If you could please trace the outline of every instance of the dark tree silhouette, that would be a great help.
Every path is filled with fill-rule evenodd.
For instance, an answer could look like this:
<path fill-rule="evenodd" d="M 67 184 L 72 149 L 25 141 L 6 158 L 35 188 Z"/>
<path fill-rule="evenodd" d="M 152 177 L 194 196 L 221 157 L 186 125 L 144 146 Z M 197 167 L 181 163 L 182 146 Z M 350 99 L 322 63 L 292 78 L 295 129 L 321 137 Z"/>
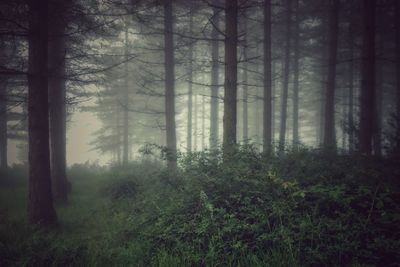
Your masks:
<path fill-rule="evenodd" d="M 335 134 L 335 89 L 336 73 L 337 55 L 338 45 L 339 23 L 339 10 L 340 0 L 330 0 L 329 25 L 328 50 L 328 67 L 325 102 L 325 106 L 324 133 L 324 147 L 327 149 L 334 149 L 336 145 Z"/>
<path fill-rule="evenodd" d="M 224 154 L 229 153 L 232 147 L 236 142 L 237 109 L 237 42 L 238 38 L 237 27 L 237 23 L 238 7 L 237 0 L 225 0 L 225 23 L 226 27 L 225 38 L 225 71 L 224 94 L 224 107 L 223 130 L 223 140 Z"/>
<path fill-rule="evenodd" d="M 58 220 L 54 209 L 51 188 L 49 141 L 48 96 L 47 50 L 48 48 L 48 0 L 28 0 L 29 14 L 29 32 L 28 36 L 29 48 L 28 85 L 29 90 L 28 97 L 29 133 L 29 196 L 28 211 L 30 223 L 43 225 L 45 226 L 55 224 Z"/>
<path fill-rule="evenodd" d="M 174 52 L 173 29 L 173 23 L 172 0 L 165 0 L 164 7 L 164 32 L 165 66 L 165 104 L 166 126 L 166 135 L 168 154 L 168 165 L 170 169 L 176 169 L 177 165 L 176 152 L 176 137 L 175 114 L 175 100 L 174 85 L 175 81 L 174 72 Z"/>
<path fill-rule="evenodd" d="M 265 0 L 264 3 L 264 97 L 263 126 L 263 135 L 264 153 L 270 153 L 272 148 L 272 87 L 272 83 L 271 62 L 272 60 L 271 53 L 271 1 L 270 0 Z"/>
<path fill-rule="evenodd" d="M 360 103 L 361 107 L 360 114 L 359 147 L 360 153 L 370 155 L 372 151 L 372 141 L 374 129 L 374 114 L 375 110 L 374 106 L 375 76 L 375 7 L 376 3 L 375 0 L 363 0 L 363 29 L 362 38 L 363 42 L 362 46 L 361 87 L 361 96 Z"/>

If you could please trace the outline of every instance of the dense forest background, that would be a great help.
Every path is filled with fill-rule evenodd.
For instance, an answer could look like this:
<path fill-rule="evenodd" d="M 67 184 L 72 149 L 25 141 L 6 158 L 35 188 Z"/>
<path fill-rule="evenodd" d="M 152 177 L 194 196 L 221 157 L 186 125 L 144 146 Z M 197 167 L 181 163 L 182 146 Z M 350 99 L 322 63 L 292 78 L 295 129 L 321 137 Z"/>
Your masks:
<path fill-rule="evenodd" d="M 0 266 L 398 266 L 400 262 L 400 206 L 399 202 L 400 152 L 400 0 L 155 0 L 2 0 L 0 4 Z M 88 143 L 94 156 L 91 162 L 72 164 L 66 160 L 78 155 L 80 148 L 67 145 Z M 73 118 L 99 126 L 88 136 L 70 134 L 76 126 Z M 89 114 L 88 120 L 75 114 Z"/>

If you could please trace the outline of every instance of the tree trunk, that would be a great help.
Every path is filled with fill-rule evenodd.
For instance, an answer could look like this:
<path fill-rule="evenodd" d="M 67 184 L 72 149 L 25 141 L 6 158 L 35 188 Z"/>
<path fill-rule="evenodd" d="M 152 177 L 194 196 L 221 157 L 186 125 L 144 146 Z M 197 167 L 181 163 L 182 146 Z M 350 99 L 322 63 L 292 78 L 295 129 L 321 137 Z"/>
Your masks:
<path fill-rule="evenodd" d="M 287 9 L 286 14 L 286 25 L 285 50 L 283 70 L 283 84 L 282 82 L 283 90 L 282 94 L 281 115 L 280 133 L 279 138 L 279 150 L 281 153 L 284 149 L 285 145 L 286 130 L 287 112 L 288 93 L 290 65 L 290 56 L 291 46 L 290 42 L 291 34 L 291 0 L 286 0 L 286 5 Z"/>
<path fill-rule="evenodd" d="M 270 154 L 272 150 L 272 80 L 271 65 L 272 61 L 271 52 L 271 0 L 265 0 L 264 3 L 264 95 L 263 102 L 264 100 L 263 117 L 263 149 L 265 154 Z"/>
<path fill-rule="evenodd" d="M 383 99 L 384 87 L 384 65 L 381 59 L 376 65 L 376 75 L 375 98 L 375 104 L 376 110 L 374 114 L 374 123 L 373 146 L 374 154 L 379 157 L 382 156 L 382 121 L 383 103 L 384 97 Z M 385 55 L 385 44 L 384 33 L 379 34 L 379 41 L 378 45 L 381 56 L 384 57 Z M 381 14 L 379 23 L 381 26 L 383 23 L 383 14 Z"/>
<path fill-rule="evenodd" d="M 354 146 L 354 50 L 353 27 L 353 22 L 350 22 L 348 35 L 349 33 L 349 39 L 348 44 L 350 49 L 349 50 L 350 59 L 349 64 L 348 78 L 349 88 L 349 94 L 348 121 L 348 138 L 349 138 L 348 142 L 349 152 L 353 154 Z"/>
<path fill-rule="evenodd" d="M 49 14 L 50 18 L 49 29 L 48 57 L 49 71 L 48 84 L 49 88 L 50 118 L 51 169 L 53 190 L 53 195 L 56 201 L 61 204 L 67 204 L 68 200 L 68 184 L 66 170 L 66 94 L 65 71 L 65 58 L 66 54 L 65 31 L 66 26 L 65 19 L 65 6 L 61 0 L 56 2 L 50 2 L 50 10 Z"/>
<path fill-rule="evenodd" d="M 118 165 L 121 165 L 121 151 L 121 129 L 120 118 L 121 116 L 119 99 L 120 99 L 119 95 L 117 96 L 119 97 L 116 107 L 116 138 L 117 144 L 116 142 L 117 156 L 117 161 Z"/>
<path fill-rule="evenodd" d="M 205 148 L 205 141 L 206 137 L 205 130 L 205 97 L 206 91 L 205 93 L 205 89 L 203 86 L 202 90 L 201 105 L 201 126 L 202 130 L 201 137 L 201 142 L 202 150 L 206 149 Z"/>
<path fill-rule="evenodd" d="M 193 129 L 194 145 L 193 150 L 196 151 L 197 151 L 198 147 L 198 94 L 195 90 L 194 95 L 194 131 Z"/>
<path fill-rule="evenodd" d="M 324 129 L 324 149 L 335 149 L 336 145 L 335 134 L 335 86 L 336 74 L 337 52 L 338 41 L 339 27 L 339 0 L 331 0 L 330 11 L 329 23 L 328 58 L 328 69 L 327 80 L 326 95 Z"/>
<path fill-rule="evenodd" d="M 7 154 L 7 81 L 5 80 L 6 81 L 0 83 L 0 169 L 6 169 L 8 165 Z"/>
<path fill-rule="evenodd" d="M 165 0 L 164 7 L 164 34 L 165 56 L 165 100 L 166 130 L 166 134 L 168 154 L 168 166 L 170 170 L 174 170 L 177 168 L 176 147 L 176 138 L 175 115 L 175 110 L 174 75 L 174 55 L 173 32 L 172 0 Z"/>
<path fill-rule="evenodd" d="M 400 1 L 396 1 L 395 15 L 396 21 L 395 19 L 396 42 L 395 47 L 396 45 L 396 71 L 395 69 L 396 77 L 396 115 L 397 127 L 399 130 L 400 126 Z M 398 151 L 400 151 L 400 138 L 397 138 L 397 142 L 396 146 Z"/>
<path fill-rule="evenodd" d="M 299 139 L 299 36 L 300 32 L 299 27 L 300 22 L 299 17 L 299 0 L 296 0 L 295 5 L 296 14 L 295 27 L 294 53 L 294 74 L 293 97 L 293 147 L 297 148 L 300 140 Z"/>
<path fill-rule="evenodd" d="M 375 70 L 375 4 L 376 6 L 375 0 L 363 0 L 363 23 L 364 21 L 363 30 L 362 63 L 361 100 L 360 120 L 359 143 L 359 152 L 363 154 L 370 155 L 372 150 L 372 140 L 374 129 L 374 114 L 375 110 L 374 105 Z"/>
<path fill-rule="evenodd" d="M 243 26 L 245 34 L 244 36 L 243 55 L 244 64 L 243 65 L 243 111 L 242 109 L 243 115 L 242 113 L 243 119 L 243 126 L 242 130 L 243 138 L 244 141 L 248 140 L 248 70 L 247 72 L 248 64 L 247 48 L 248 46 L 248 32 L 247 21 L 246 12 L 244 12 L 243 20 L 244 24 Z"/>
<path fill-rule="evenodd" d="M 192 133 L 193 103 L 193 44 L 191 43 L 189 47 L 189 58 L 188 79 L 188 104 L 187 125 L 187 151 L 190 152 L 192 151 Z M 191 10 L 189 25 L 190 37 L 193 33 L 193 13 L 192 15 L 193 10 Z"/>
<path fill-rule="evenodd" d="M 128 28 L 126 25 L 125 34 L 125 58 L 126 62 L 124 64 L 124 86 L 122 94 L 123 98 L 122 100 L 123 106 L 123 157 L 122 162 L 123 160 L 123 165 L 127 165 L 129 160 L 129 105 L 129 86 L 128 61 L 127 63 L 128 57 Z"/>
<path fill-rule="evenodd" d="M 223 139 L 224 155 L 229 155 L 233 147 L 236 143 L 237 108 L 237 41 L 238 37 L 237 30 L 237 21 L 238 9 L 237 0 L 225 0 L 225 7 L 226 32 L 225 37 L 225 72 L 224 95 Z"/>
<path fill-rule="evenodd" d="M 271 152 L 274 152 L 275 148 L 274 143 L 275 145 L 275 136 L 277 128 L 276 115 L 275 111 L 278 110 L 278 106 L 276 100 L 277 99 L 276 94 L 277 87 L 276 70 L 276 65 L 275 61 L 272 65 L 271 78 L 272 82 L 271 91 Z"/>
<path fill-rule="evenodd" d="M 48 37 L 48 0 L 28 0 L 29 16 L 29 32 L 28 36 L 29 50 L 28 79 L 28 104 L 29 124 L 28 128 L 29 132 L 29 192 L 28 215 L 30 223 L 46 226 L 57 223 L 57 218 L 53 203 L 51 188 L 49 141 L 49 123 L 47 63 Z"/>
<path fill-rule="evenodd" d="M 317 143 L 321 149 L 323 146 L 324 137 L 325 117 L 325 109 L 327 77 L 327 65 L 328 65 L 327 61 L 328 53 L 326 43 L 328 43 L 328 20 L 327 18 L 329 13 L 327 10 L 323 10 L 321 17 L 321 41 L 322 45 L 319 72 L 321 81 L 320 96 L 320 105 L 317 114 L 319 122 L 317 129 Z"/>
<path fill-rule="evenodd" d="M 219 36 L 218 31 L 215 27 L 219 27 L 219 11 L 217 8 L 213 8 L 213 15 L 212 19 L 213 25 L 211 36 L 212 40 L 211 45 L 212 46 L 211 51 L 212 55 L 211 72 L 211 107 L 210 138 L 210 147 L 215 149 L 218 145 L 219 127 L 219 66 L 219 43 L 217 39 Z"/>

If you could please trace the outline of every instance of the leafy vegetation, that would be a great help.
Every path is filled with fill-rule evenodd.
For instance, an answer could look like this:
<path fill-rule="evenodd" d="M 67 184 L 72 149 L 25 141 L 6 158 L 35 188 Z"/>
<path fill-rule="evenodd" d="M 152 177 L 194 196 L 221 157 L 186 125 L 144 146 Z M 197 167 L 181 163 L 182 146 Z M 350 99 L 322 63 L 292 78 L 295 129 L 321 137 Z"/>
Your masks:
<path fill-rule="evenodd" d="M 72 183 L 71 206 L 57 208 L 61 227 L 46 231 L 31 228 L 25 223 L 26 182 L 22 170 L 13 169 L 1 179 L 0 234 L 0 266 L 396 266 L 400 261 L 400 209 L 398 183 L 399 165 L 388 159 L 368 158 L 357 156 L 338 156 L 306 149 L 297 149 L 281 155 L 268 157 L 259 153 L 250 145 L 239 146 L 229 160 L 224 160 L 219 150 L 196 152 L 181 156 L 179 170 L 172 175 L 160 162 L 145 161 L 124 167 L 114 167 L 106 171 L 92 166 L 75 166 L 69 170 Z"/>

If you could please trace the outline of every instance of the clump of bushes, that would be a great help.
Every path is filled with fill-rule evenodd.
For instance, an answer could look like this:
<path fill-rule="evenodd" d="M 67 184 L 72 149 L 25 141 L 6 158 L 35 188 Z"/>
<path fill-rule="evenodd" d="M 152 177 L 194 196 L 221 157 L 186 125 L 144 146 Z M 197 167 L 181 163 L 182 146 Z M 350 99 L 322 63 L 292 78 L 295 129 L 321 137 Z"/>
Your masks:
<path fill-rule="evenodd" d="M 237 152 L 224 162 L 220 151 L 211 151 L 191 153 L 180 161 L 181 165 L 179 184 L 169 185 L 172 190 L 165 188 L 162 199 L 153 199 L 153 205 L 140 202 L 133 205 L 131 212 L 132 217 L 141 217 L 146 224 L 132 225 L 132 232 L 151 242 L 155 259 L 170 261 L 178 260 L 196 266 L 226 265 L 235 266 L 240 264 L 257 266 L 256 262 L 263 262 L 258 266 L 279 266 L 271 261 L 277 255 L 285 255 L 280 257 L 282 266 L 338 266 L 359 264 L 383 266 L 391 266 L 400 260 L 399 250 L 400 246 L 400 208 L 398 187 L 387 181 L 397 177 L 381 177 L 383 174 L 380 167 L 385 162 L 356 157 L 324 155 L 319 152 L 306 150 L 290 152 L 286 155 L 264 157 L 251 146 L 247 145 L 237 148 Z M 137 205 L 147 206 L 141 212 L 137 212 Z M 152 216 L 147 214 L 148 210 L 152 210 Z"/>
<path fill-rule="evenodd" d="M 128 179 L 118 179 L 118 180 L 110 182 L 103 186 L 101 189 L 102 194 L 109 197 L 114 200 L 118 200 L 128 198 L 133 198 L 136 196 L 138 189 L 138 185 L 135 181 Z"/>
<path fill-rule="evenodd" d="M 60 218 L 68 218 L 68 224 L 61 219 L 61 227 L 55 231 L 41 232 L 10 220 L 2 219 L 8 210 L 0 210 L 0 265 L 91 266 L 115 265 L 120 266 L 357 266 L 395 266 L 400 260 L 400 193 L 398 181 L 399 166 L 391 159 L 368 158 L 360 156 L 326 154 L 304 148 L 290 150 L 285 154 L 264 156 L 252 146 L 248 144 L 239 147 L 225 160 L 220 150 L 180 154 L 179 169 L 172 173 L 162 164 L 156 161 L 135 162 L 123 167 L 116 166 L 100 174 L 75 168 L 76 174 L 94 179 L 72 179 L 76 184 L 71 196 L 71 206 L 61 209 Z"/>

